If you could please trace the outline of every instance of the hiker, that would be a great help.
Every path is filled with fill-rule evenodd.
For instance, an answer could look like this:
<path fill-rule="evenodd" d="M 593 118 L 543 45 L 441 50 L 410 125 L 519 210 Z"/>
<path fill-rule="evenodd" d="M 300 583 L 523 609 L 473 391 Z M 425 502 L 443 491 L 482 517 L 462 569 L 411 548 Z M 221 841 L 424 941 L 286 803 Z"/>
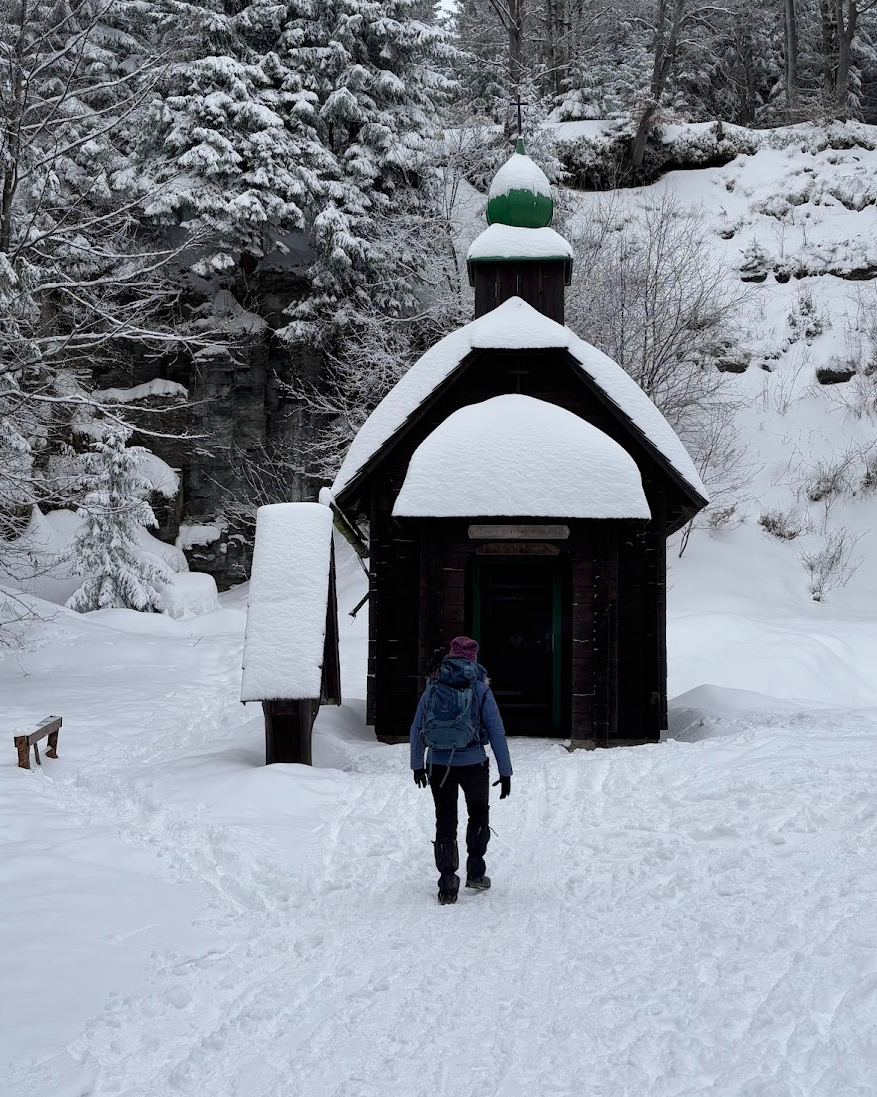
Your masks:
<path fill-rule="evenodd" d="M 510 795 L 512 768 L 502 720 L 483 666 L 477 662 L 478 642 L 462 635 L 452 641 L 449 652 L 432 671 L 420 700 L 410 732 L 410 764 L 418 787 L 431 787 L 435 803 L 436 818 L 435 863 L 439 872 L 438 901 L 442 904 L 456 903 L 459 888 L 457 832 L 458 822 L 458 790 L 463 790 L 468 810 L 466 888 L 485 890 L 492 885 L 485 871 L 484 857 L 489 839 L 489 763 L 484 745 L 489 742 L 499 769 L 500 800 Z"/>

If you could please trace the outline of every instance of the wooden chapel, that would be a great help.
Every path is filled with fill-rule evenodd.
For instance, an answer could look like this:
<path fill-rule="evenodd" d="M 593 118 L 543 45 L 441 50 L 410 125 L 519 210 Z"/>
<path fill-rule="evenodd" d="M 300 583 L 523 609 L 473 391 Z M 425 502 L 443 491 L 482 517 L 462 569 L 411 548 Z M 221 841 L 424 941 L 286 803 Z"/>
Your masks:
<path fill-rule="evenodd" d="M 336 521 L 362 540 L 369 562 L 368 719 L 382 741 L 405 740 L 432 653 L 460 633 L 477 638 L 509 734 L 562 737 L 580 745 L 605 746 L 656 742 L 667 723 L 666 541 L 708 503 L 706 492 L 685 449 L 662 415 L 626 372 L 564 326 L 564 300 L 573 265 L 570 246 L 550 225 L 554 209 L 548 180 L 519 143 L 490 188 L 486 229 L 468 251 L 468 271 L 475 294 L 475 319 L 431 348 L 383 399 L 354 440 L 330 493 Z"/>

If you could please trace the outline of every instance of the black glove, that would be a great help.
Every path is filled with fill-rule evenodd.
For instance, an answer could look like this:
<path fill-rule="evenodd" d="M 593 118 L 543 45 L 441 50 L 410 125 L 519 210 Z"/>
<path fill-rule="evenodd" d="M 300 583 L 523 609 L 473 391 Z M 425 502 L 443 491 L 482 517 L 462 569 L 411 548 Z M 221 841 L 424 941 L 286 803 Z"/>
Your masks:
<path fill-rule="evenodd" d="M 500 799 L 506 798 L 510 795 L 511 781 L 511 776 L 501 776 L 498 780 L 494 782 L 494 786 L 501 785 Z"/>
<path fill-rule="evenodd" d="M 426 788 L 428 784 L 427 772 L 425 768 L 421 768 L 413 771 L 413 775 L 415 783 L 418 787 Z"/>

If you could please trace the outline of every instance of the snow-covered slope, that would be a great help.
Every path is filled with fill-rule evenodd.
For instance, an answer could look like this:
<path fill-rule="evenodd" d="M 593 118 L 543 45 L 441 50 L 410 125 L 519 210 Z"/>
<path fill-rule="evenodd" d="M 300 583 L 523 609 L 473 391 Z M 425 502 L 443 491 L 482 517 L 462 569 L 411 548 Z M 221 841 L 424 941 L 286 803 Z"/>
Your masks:
<path fill-rule="evenodd" d="M 728 585 L 757 584 L 768 590 L 780 582 L 803 613 L 824 562 L 834 553 L 851 576 L 847 587 L 830 589 L 837 574 L 829 578 L 822 595 L 839 613 L 877 617 L 877 251 L 877 127 L 854 125 L 824 131 L 810 125 L 744 136 L 756 150 L 721 167 L 672 172 L 653 186 L 623 193 L 622 202 L 651 201 L 672 190 L 682 207 L 700 211 L 706 243 L 726 271 L 730 288 L 743 293 L 736 358 L 745 373 L 724 375 L 725 396 L 737 406 L 736 423 L 743 452 L 733 496 L 737 508 L 722 532 L 697 532 L 687 551 L 701 563 L 676 569 L 676 582 L 682 587 L 702 569 L 717 592 Z M 565 196 L 575 227 L 593 216 L 604 195 L 569 191 Z M 707 127 L 671 127 L 666 140 L 699 140 Z M 587 139 L 596 139 L 600 124 L 587 122 Z M 568 138 L 579 122 L 560 127 Z"/>

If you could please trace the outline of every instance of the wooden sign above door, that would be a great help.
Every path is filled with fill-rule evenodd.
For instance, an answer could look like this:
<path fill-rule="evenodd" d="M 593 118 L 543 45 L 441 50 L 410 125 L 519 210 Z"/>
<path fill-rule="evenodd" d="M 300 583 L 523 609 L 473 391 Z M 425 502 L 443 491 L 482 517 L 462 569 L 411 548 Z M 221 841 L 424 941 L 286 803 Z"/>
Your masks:
<path fill-rule="evenodd" d="M 569 527 L 565 525 L 488 525 L 470 525 L 468 529 L 468 538 L 475 540 L 504 540 L 517 541 L 564 540 L 569 537 Z"/>

